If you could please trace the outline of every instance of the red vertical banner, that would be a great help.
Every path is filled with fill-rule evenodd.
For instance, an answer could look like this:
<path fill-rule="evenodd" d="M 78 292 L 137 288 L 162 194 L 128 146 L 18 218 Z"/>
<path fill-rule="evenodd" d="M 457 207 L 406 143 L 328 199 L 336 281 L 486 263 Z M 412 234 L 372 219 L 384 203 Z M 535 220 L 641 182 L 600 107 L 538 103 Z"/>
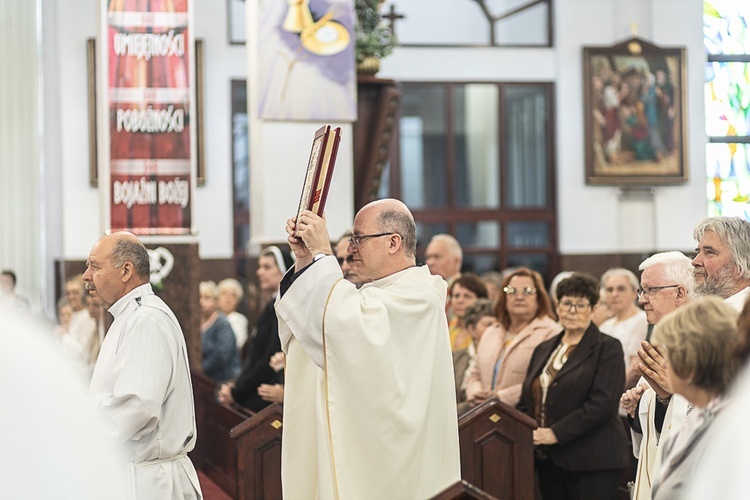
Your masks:
<path fill-rule="evenodd" d="M 107 12 L 107 44 L 109 159 L 110 168 L 109 185 L 110 230 L 130 230 L 137 234 L 189 234 L 191 230 L 191 196 L 193 188 L 191 142 L 191 114 L 193 93 L 191 86 L 191 49 L 189 0 L 109 0 Z"/>

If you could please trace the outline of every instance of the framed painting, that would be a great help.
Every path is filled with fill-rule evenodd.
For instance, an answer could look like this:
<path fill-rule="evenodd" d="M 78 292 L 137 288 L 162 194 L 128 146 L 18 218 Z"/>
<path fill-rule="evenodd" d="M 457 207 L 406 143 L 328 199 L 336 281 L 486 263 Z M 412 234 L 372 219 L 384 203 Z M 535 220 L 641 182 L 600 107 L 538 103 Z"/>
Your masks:
<path fill-rule="evenodd" d="M 594 185 L 664 185 L 685 183 L 688 178 L 686 163 L 686 85 L 684 48 L 660 48 L 637 37 L 610 47 L 583 47 L 586 183 Z"/>

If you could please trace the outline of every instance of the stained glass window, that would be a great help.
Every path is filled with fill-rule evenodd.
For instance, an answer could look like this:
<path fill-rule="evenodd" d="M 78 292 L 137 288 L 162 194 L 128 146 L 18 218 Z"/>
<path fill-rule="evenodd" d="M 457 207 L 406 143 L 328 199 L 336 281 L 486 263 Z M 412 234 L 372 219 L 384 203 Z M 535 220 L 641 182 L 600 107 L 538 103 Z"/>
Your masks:
<path fill-rule="evenodd" d="M 742 0 L 704 0 L 704 42 L 707 53 L 705 96 L 706 120 L 706 131 L 710 141 L 706 148 L 707 182 L 707 196 L 710 216 L 743 216 L 750 220 L 750 139 L 750 31 L 747 26 L 750 21 L 750 2 Z"/>

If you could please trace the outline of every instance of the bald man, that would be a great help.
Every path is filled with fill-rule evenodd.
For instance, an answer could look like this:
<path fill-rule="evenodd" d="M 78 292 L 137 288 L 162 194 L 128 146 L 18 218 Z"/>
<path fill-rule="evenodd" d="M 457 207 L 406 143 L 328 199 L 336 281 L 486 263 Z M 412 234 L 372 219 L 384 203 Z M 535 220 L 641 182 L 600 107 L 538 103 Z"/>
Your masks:
<path fill-rule="evenodd" d="M 296 267 L 284 276 L 276 304 L 281 342 L 287 361 L 284 407 L 284 441 L 282 447 L 282 482 L 284 498 L 346 498 L 367 499 L 431 497 L 460 479 L 460 468 L 453 368 L 444 309 L 446 281 L 415 265 L 416 227 L 410 210 L 398 200 L 386 199 L 368 204 L 357 213 L 348 247 L 358 279 L 364 283 L 360 288 L 343 278 L 342 271 L 332 253 L 325 221 L 308 210 L 287 223 L 288 241 L 297 258 Z"/>
<path fill-rule="evenodd" d="M 104 340 L 94 371 L 89 391 L 104 415 L 111 422 L 115 439 L 124 449 L 130 462 L 132 490 L 136 499 L 201 499 L 202 495 L 195 468 L 186 454 L 194 448 L 196 437 L 195 415 L 186 346 L 179 323 L 167 305 L 153 293 L 149 280 L 149 256 L 143 244 L 132 233 L 118 232 L 99 239 L 91 250 L 83 278 L 86 288 L 96 304 L 105 307 L 115 318 Z"/>

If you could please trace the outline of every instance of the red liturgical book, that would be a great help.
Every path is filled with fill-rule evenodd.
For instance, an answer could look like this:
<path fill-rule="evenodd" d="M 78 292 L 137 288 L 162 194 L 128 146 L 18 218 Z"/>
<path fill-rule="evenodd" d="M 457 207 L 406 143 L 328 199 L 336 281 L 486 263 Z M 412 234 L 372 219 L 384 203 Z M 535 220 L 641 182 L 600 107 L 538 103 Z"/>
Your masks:
<path fill-rule="evenodd" d="M 340 127 L 332 129 L 328 124 L 316 131 L 309 159 L 303 188 L 297 213 L 297 218 L 305 210 L 310 210 L 320 216 L 323 214 L 335 164 L 341 133 Z"/>

